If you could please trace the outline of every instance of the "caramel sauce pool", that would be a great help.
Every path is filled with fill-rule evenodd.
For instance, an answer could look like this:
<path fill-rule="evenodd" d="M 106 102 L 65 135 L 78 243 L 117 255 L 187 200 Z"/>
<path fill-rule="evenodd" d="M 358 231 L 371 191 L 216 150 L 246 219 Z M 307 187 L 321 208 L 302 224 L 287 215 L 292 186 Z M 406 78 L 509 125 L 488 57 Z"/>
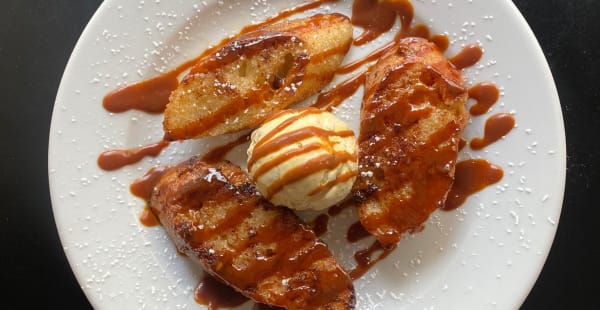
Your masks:
<path fill-rule="evenodd" d="M 378 241 L 374 241 L 372 245 L 369 248 L 356 252 L 354 256 L 357 266 L 349 272 L 351 279 L 355 280 L 359 278 L 363 275 L 374 265 L 378 262 L 382 260 L 390 254 L 394 249 L 385 249 L 380 245 Z M 375 253 L 380 253 L 379 256 L 375 257 L 374 256 Z"/>
<path fill-rule="evenodd" d="M 505 113 L 500 113 L 492 116 L 486 121 L 483 138 L 474 138 L 470 143 L 470 147 L 475 150 L 479 150 L 497 141 L 510 132 L 514 128 L 515 124 L 515 120 L 511 114 Z"/>
<path fill-rule="evenodd" d="M 474 65 L 482 58 L 483 52 L 481 48 L 476 44 L 472 44 L 465 47 L 456 55 L 449 59 L 452 64 L 458 69 L 463 69 Z"/>
<path fill-rule="evenodd" d="M 469 98 L 476 100 L 476 103 L 469 110 L 470 114 L 476 116 L 481 115 L 487 112 L 494 103 L 496 103 L 499 97 L 499 91 L 497 87 L 494 83 L 488 82 L 483 82 L 476 85 L 469 89 L 468 94 Z"/>
<path fill-rule="evenodd" d="M 194 298 L 196 302 L 207 306 L 209 310 L 216 310 L 225 307 L 230 308 L 239 306 L 250 300 L 232 288 L 206 273 L 199 282 L 194 291 Z"/>
<path fill-rule="evenodd" d="M 485 160 L 476 159 L 478 160 L 468 160 L 459 162 L 456 166 L 455 179 L 452 187 L 447 197 L 445 204 L 442 208 L 444 210 L 452 210 L 457 208 L 463 204 L 469 196 L 487 187 L 500 181 L 503 176 L 503 172 L 501 168 L 492 164 Z"/>

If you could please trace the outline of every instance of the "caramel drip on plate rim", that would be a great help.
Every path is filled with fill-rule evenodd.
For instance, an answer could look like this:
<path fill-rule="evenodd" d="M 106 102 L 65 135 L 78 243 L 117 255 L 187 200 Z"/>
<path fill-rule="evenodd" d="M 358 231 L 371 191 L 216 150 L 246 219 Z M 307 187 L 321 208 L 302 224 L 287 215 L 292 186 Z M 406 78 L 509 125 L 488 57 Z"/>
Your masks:
<path fill-rule="evenodd" d="M 472 44 L 466 46 L 457 54 L 448 60 L 458 69 L 463 69 L 475 65 L 481 58 L 483 54 L 483 50 L 476 44 Z"/>
<path fill-rule="evenodd" d="M 487 120 L 485 125 L 483 138 L 474 138 L 470 143 L 470 147 L 475 150 L 479 150 L 497 141 L 510 132 L 514 128 L 515 124 L 515 120 L 511 114 L 505 113 L 500 113 L 492 116 Z"/>
<path fill-rule="evenodd" d="M 334 180 L 329 181 L 326 183 L 320 185 L 315 188 L 308 193 L 309 196 L 313 196 L 324 190 L 328 188 L 332 188 L 334 186 L 338 184 L 343 183 L 357 176 L 358 172 L 356 171 L 347 171 L 343 173 L 338 175 Z"/>
<path fill-rule="evenodd" d="M 463 204 L 469 196 L 484 189 L 488 186 L 499 182 L 503 176 L 503 172 L 501 168 L 492 164 L 485 160 L 477 159 L 467 160 L 457 163 L 454 182 L 443 207 L 441 208 L 444 210 L 452 210 L 457 208 Z"/>
<path fill-rule="evenodd" d="M 163 149 L 169 146 L 170 142 L 163 140 L 156 143 L 132 149 L 118 150 L 112 150 L 101 153 L 97 160 L 97 164 L 101 169 L 109 171 L 116 170 L 128 165 L 135 164 L 147 156 L 155 157 L 159 155 Z"/>
<path fill-rule="evenodd" d="M 490 82 L 483 82 L 476 85 L 469 89 L 468 94 L 469 98 L 476 100 L 476 102 L 469 110 L 470 114 L 474 116 L 478 116 L 486 113 L 490 109 L 492 105 L 496 103 L 499 98 L 499 89 L 494 83 Z"/>
<path fill-rule="evenodd" d="M 378 241 L 374 241 L 370 247 L 366 249 L 356 252 L 354 256 L 357 266 L 353 269 L 349 271 L 350 279 L 355 280 L 359 278 L 363 275 L 374 265 L 378 262 L 382 260 L 390 254 L 394 249 L 385 249 L 380 245 Z M 373 254 L 377 252 L 381 252 L 378 257 L 373 257 Z"/>
<path fill-rule="evenodd" d="M 365 71 L 353 77 L 349 78 L 342 82 L 341 82 L 328 91 L 320 94 L 315 102 L 311 106 L 329 111 L 341 104 L 344 100 L 353 95 L 364 83 L 366 76 L 366 71 Z"/>

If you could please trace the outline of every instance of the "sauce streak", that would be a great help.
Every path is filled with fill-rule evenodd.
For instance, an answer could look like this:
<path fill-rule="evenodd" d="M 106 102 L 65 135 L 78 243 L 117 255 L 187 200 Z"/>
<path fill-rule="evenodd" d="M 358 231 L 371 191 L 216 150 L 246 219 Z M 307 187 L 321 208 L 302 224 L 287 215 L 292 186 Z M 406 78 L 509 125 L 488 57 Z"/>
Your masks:
<path fill-rule="evenodd" d="M 347 200 L 345 201 L 340 203 L 329 208 L 328 211 L 328 215 L 331 216 L 335 216 L 339 215 L 342 211 L 348 208 L 356 206 L 352 200 Z"/>
<path fill-rule="evenodd" d="M 153 190 L 155 186 L 163 175 L 170 169 L 170 167 L 162 166 L 156 166 L 158 167 L 153 167 L 147 172 L 142 177 L 135 180 L 131 183 L 130 188 L 131 193 L 135 196 L 141 198 L 146 202 L 150 200 Z"/>
<path fill-rule="evenodd" d="M 139 217 L 140 222 L 145 226 L 150 227 L 161 225 L 158 219 L 151 209 L 150 207 L 146 206 L 141 213 Z"/>
<path fill-rule="evenodd" d="M 133 109 L 143 111 L 149 113 L 163 113 L 169 101 L 169 97 L 172 91 L 176 89 L 178 85 L 178 76 L 202 57 L 198 57 L 179 66 L 175 69 L 166 73 L 115 90 L 106 95 L 103 100 L 103 107 L 108 111 L 114 113 L 121 113 Z"/>
<path fill-rule="evenodd" d="M 470 143 L 470 147 L 475 150 L 479 150 L 497 141 L 510 132 L 514 128 L 515 124 L 515 120 L 511 114 L 505 113 L 500 113 L 492 116 L 486 121 L 483 138 L 474 138 Z"/>
<path fill-rule="evenodd" d="M 447 50 L 449 46 L 450 42 L 448 36 L 447 36 L 443 34 L 435 34 L 437 35 L 430 36 L 428 39 L 432 42 L 443 52 Z"/>
<path fill-rule="evenodd" d="M 107 171 L 111 171 L 116 170 L 128 165 L 135 164 L 147 156 L 157 157 L 163 149 L 169 146 L 170 142 L 163 140 L 159 141 L 159 142 L 137 148 L 122 150 L 112 150 L 101 153 L 98 158 L 97 163 L 100 168 Z"/>
<path fill-rule="evenodd" d="M 343 101 L 354 94 L 364 83 L 366 75 L 366 71 L 365 71 L 340 83 L 328 91 L 323 93 L 319 95 L 316 101 L 312 106 L 313 107 L 324 109 L 331 111 L 335 107 L 339 106 Z"/>
<path fill-rule="evenodd" d="M 216 278 L 205 273 L 205 274 L 198 284 L 194 292 L 194 298 L 196 302 L 207 306 L 209 310 L 216 310 L 222 307 L 228 307 L 228 308 L 240 306 L 249 300 L 249 299 L 233 289 L 233 288 L 216 279 Z"/>
<path fill-rule="evenodd" d="M 210 150 L 204 155 L 202 157 L 202 161 L 209 163 L 215 163 L 223 160 L 228 153 L 236 147 L 245 143 L 249 141 L 251 133 L 249 133 L 239 137 L 235 140 L 220 146 L 218 146 Z"/>
<path fill-rule="evenodd" d="M 373 266 L 378 262 L 382 260 L 390 254 L 394 249 L 385 249 L 380 245 L 378 241 L 374 241 L 374 242 L 369 248 L 356 252 L 354 256 L 357 266 L 349 272 L 350 277 L 353 281 L 359 278 L 364 274 Z M 381 251 L 378 257 L 374 258 L 372 257 L 374 253 Z"/>
<path fill-rule="evenodd" d="M 342 66 L 337 69 L 336 73 L 340 74 L 344 74 L 352 72 L 365 64 L 376 60 L 380 58 L 384 54 L 392 48 L 396 43 L 396 41 L 392 41 L 376 49 L 363 58 L 359 59 Z M 364 74 L 365 72 L 361 73 Z"/>
<path fill-rule="evenodd" d="M 135 196 L 143 199 L 147 203 L 149 202 L 154 188 L 162 176 L 168 171 L 170 167 L 158 166 L 150 169 L 144 176 L 133 181 L 130 186 L 130 192 Z M 142 224 L 149 227 L 156 226 L 160 224 L 156 216 L 147 204 L 141 213 L 139 219 Z"/>
<path fill-rule="evenodd" d="M 458 148 L 459 153 L 466 146 L 467 142 L 464 138 L 461 137 L 459 141 Z"/>
<path fill-rule="evenodd" d="M 347 232 L 347 234 L 346 238 L 348 242 L 354 243 L 371 235 L 366 231 L 360 222 L 356 222 L 350 226 Z"/>
<path fill-rule="evenodd" d="M 309 160 L 304 163 L 289 170 L 267 188 L 266 198 L 269 200 L 276 194 L 284 188 L 287 184 L 291 184 L 317 172 L 323 170 L 328 170 L 333 169 L 341 163 L 349 161 L 356 161 L 355 154 L 336 151 L 330 154 L 326 154 Z"/>
<path fill-rule="evenodd" d="M 358 46 L 368 43 L 392 28 L 398 15 L 400 17 L 402 29 L 408 29 L 412 21 L 414 14 L 414 10 L 412 5 L 409 0 L 382 1 L 378 0 L 354 0 L 352 10 L 352 16 L 351 20 L 353 25 L 363 28 L 364 32 L 354 40 L 354 44 Z"/>
<path fill-rule="evenodd" d="M 472 44 L 466 46 L 457 54 L 448 60 L 456 67 L 456 68 L 460 70 L 474 65 L 482 58 L 483 52 L 481 48 L 476 44 Z"/>
<path fill-rule="evenodd" d="M 470 109 L 470 114 L 476 116 L 481 115 L 487 112 L 494 103 L 496 103 L 499 97 L 499 91 L 497 87 L 494 83 L 488 82 L 482 82 L 470 88 L 468 92 L 469 97 L 477 101 Z"/>
<path fill-rule="evenodd" d="M 314 219 L 310 225 L 315 233 L 316 236 L 318 237 L 322 235 L 327 232 L 327 228 L 329 217 L 327 214 L 322 214 L 320 215 Z"/>
<path fill-rule="evenodd" d="M 447 199 L 442 209 L 447 211 L 455 209 L 462 205 L 469 196 L 487 187 L 500 181 L 503 176 L 503 172 L 501 168 L 492 164 L 487 161 L 479 159 L 473 159 L 471 160 L 461 161 L 456 166 L 454 183 L 447 197 Z"/>
<path fill-rule="evenodd" d="M 265 304 L 256 303 L 253 308 L 253 310 L 285 310 L 285 308 L 278 307 L 274 306 L 265 305 Z"/>

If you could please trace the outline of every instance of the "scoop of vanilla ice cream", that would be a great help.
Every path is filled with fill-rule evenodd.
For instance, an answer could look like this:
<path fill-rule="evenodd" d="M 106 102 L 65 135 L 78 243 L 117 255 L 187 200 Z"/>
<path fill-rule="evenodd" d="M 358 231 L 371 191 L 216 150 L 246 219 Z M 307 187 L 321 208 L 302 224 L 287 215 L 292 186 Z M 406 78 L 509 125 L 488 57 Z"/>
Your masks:
<path fill-rule="evenodd" d="M 357 144 L 354 134 L 345 123 L 329 112 L 314 108 L 285 110 L 268 119 L 263 125 L 252 133 L 251 142 L 248 151 L 248 169 L 250 176 L 263 196 L 276 205 L 281 205 L 297 210 L 313 209 L 318 210 L 329 207 L 341 201 L 349 194 L 357 175 Z"/>

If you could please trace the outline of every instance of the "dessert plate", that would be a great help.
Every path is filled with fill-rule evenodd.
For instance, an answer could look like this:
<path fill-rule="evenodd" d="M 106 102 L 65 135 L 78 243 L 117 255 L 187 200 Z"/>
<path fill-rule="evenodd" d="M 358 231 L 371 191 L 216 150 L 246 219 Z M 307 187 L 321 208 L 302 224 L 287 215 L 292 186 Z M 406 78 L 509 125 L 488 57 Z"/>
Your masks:
<path fill-rule="evenodd" d="M 232 139 L 235 135 L 172 144 L 156 158 L 147 157 L 139 163 L 111 172 L 101 170 L 96 163 L 98 155 L 105 150 L 136 147 L 158 141 L 162 136 L 162 116 L 135 111 L 113 114 L 104 110 L 101 103 L 104 95 L 115 88 L 154 76 L 198 55 L 210 45 L 238 32 L 245 25 L 260 21 L 303 1 L 141 1 L 107 0 L 102 4 L 84 31 L 65 70 L 56 100 L 50 133 L 49 174 L 54 215 L 63 246 L 75 275 L 92 305 L 98 309 L 160 309 L 203 308 L 194 302 L 193 291 L 202 273 L 201 269 L 179 255 L 161 227 L 145 227 L 138 220 L 145 203 L 129 193 L 129 184 L 153 166 L 174 164 Z M 481 151 L 464 148 L 459 159 L 483 158 L 503 168 L 505 176 L 500 182 L 472 196 L 457 211 L 435 211 L 420 233 L 405 236 L 396 250 L 355 282 L 358 309 L 483 309 L 519 307 L 533 286 L 548 254 L 558 223 L 564 191 L 566 154 L 564 129 L 559 101 L 550 71 L 535 37 L 513 3 L 507 0 L 433 1 L 414 0 L 415 20 L 428 25 L 434 33 L 446 33 L 451 43 L 445 55 L 452 56 L 467 44 L 479 43 L 485 53 L 477 65 L 465 70 L 464 74 L 469 86 L 481 81 L 493 81 L 501 90 L 500 100 L 483 117 L 473 117 L 465 132 L 466 141 L 482 135 L 486 117 L 499 112 L 512 113 L 517 126 L 504 138 Z M 372 238 L 351 244 L 345 240 L 346 229 L 357 219 L 354 210 L 348 209 L 330 220 L 328 231 L 323 238 L 344 267 L 354 267 L 353 253 L 370 245 Z M 357 130 L 362 89 L 337 108 L 334 112 Z M 352 1 L 346 0 L 322 5 L 299 15 L 310 15 L 316 12 L 339 12 L 350 16 Z M 392 32 L 365 46 L 352 48 L 346 60 L 356 59 L 388 41 Z M 233 150 L 227 158 L 237 163 L 244 163 L 247 144 Z M 311 219 L 315 213 L 302 213 L 302 218 Z M 240 308 L 252 309 L 251 302 Z M 333 84 L 345 78 L 338 75 Z"/>

